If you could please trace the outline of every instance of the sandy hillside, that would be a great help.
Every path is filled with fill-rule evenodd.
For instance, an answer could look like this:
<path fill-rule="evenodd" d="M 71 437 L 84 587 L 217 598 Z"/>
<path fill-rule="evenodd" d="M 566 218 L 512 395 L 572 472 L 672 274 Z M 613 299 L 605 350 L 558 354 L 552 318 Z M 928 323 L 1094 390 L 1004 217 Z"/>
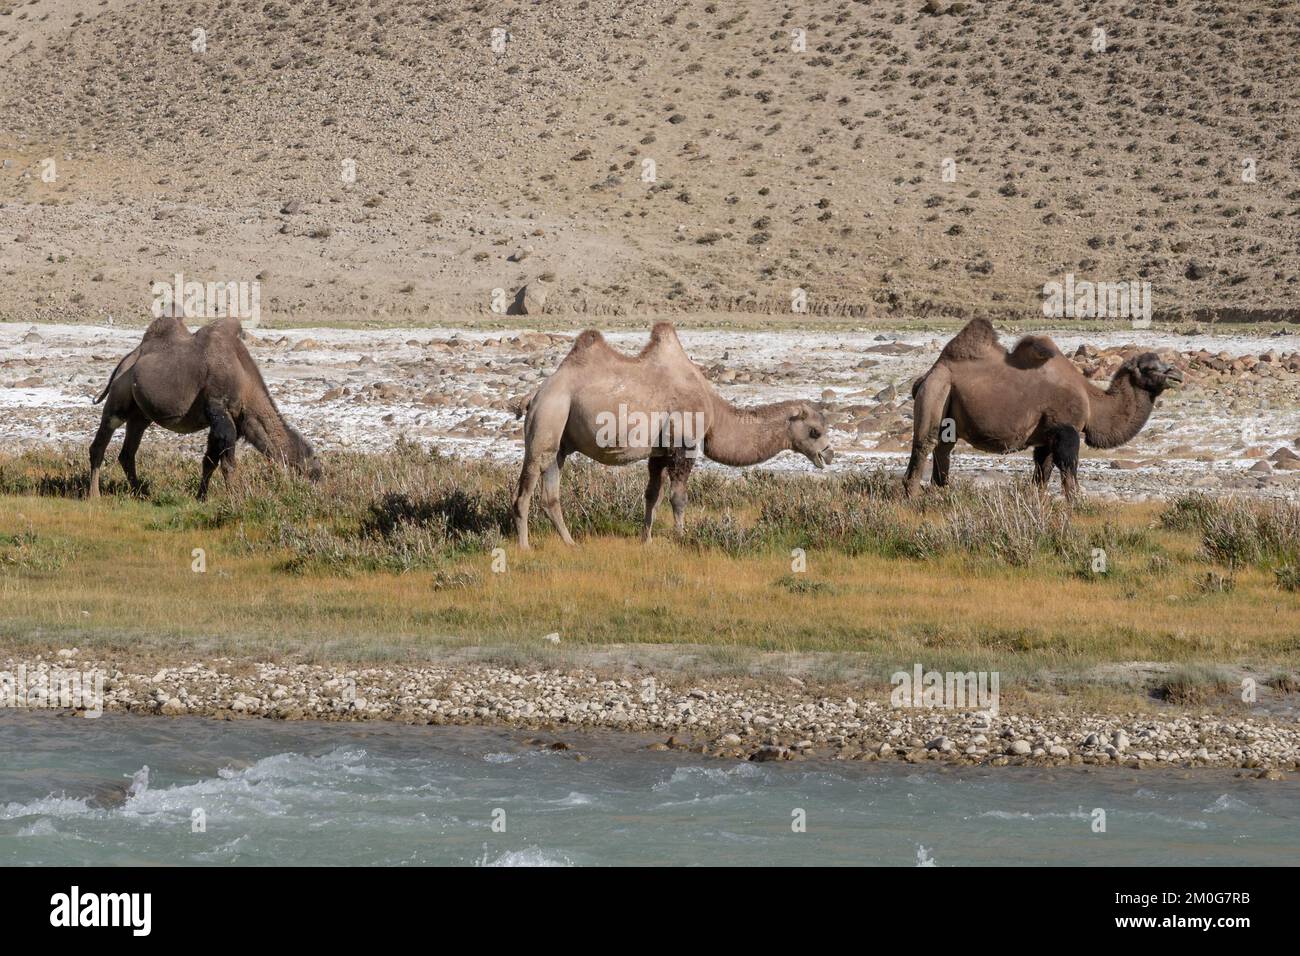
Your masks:
<path fill-rule="evenodd" d="M 367 4 L 249 0 L 0 0 L 0 318 L 139 322 L 150 305 L 149 283 L 181 272 L 191 279 L 261 281 L 264 317 L 288 323 L 377 318 L 431 322 L 490 310 L 493 288 L 512 298 L 527 281 L 544 281 L 549 313 L 788 309 L 791 289 L 806 288 L 811 312 L 889 317 L 941 312 L 1021 314 L 1040 305 L 1042 284 L 1070 273 L 1105 281 L 1148 279 L 1158 315 L 1197 310 L 1294 318 L 1300 266 L 1300 151 L 1297 147 L 1300 19 L 1291 0 L 1133 5 L 1110 2 L 713 2 L 558 0 L 527 4 L 373 0 Z M 1106 51 L 1092 51 L 1096 27 L 1106 30 Z M 1254 159 L 1255 182 L 1242 182 L 1243 160 Z M 943 180 L 946 158 L 955 161 L 956 182 Z M 509 31 L 494 51 L 493 28 Z"/>

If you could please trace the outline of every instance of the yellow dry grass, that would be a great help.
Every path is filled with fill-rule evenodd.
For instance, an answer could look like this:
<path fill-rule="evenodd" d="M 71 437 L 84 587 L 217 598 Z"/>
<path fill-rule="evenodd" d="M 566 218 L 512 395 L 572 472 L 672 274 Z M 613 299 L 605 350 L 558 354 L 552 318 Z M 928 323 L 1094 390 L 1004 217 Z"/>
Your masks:
<path fill-rule="evenodd" d="M 468 553 L 435 570 L 336 574 L 284 571 L 285 554 L 241 547 L 239 526 L 175 529 L 158 520 L 159 505 L 110 499 L 99 506 L 62 498 L 0 497 L 0 534 L 16 528 L 39 545 L 22 560 L 0 561 L 0 640 L 10 648 L 99 647 L 145 652 L 374 661 L 429 657 L 464 645 L 537 647 L 554 631 L 566 646 L 649 644 L 702 645 L 736 651 L 846 652 L 888 668 L 923 660 L 928 666 L 985 667 L 1013 673 L 1075 672 L 1113 661 L 1286 665 L 1300 652 L 1300 602 L 1258 568 L 1239 568 L 1231 592 L 1207 592 L 1199 586 L 1193 534 L 1147 531 L 1170 559 L 1160 571 L 1149 568 L 1149 554 L 1113 555 L 1108 575 L 1091 578 L 1048 566 L 1012 567 L 964 555 L 943 555 L 919 560 L 809 550 L 807 572 L 792 575 L 788 556 L 778 551 L 740 557 L 678 545 L 661 525 L 660 538 L 646 548 L 626 537 L 588 537 L 571 551 L 547 535 L 530 554 L 506 547 L 506 571 L 494 574 L 490 553 Z M 1156 508 L 1134 506 L 1106 512 L 1106 519 L 1124 528 L 1150 528 Z M 205 551 L 206 572 L 191 570 L 196 547 Z"/>

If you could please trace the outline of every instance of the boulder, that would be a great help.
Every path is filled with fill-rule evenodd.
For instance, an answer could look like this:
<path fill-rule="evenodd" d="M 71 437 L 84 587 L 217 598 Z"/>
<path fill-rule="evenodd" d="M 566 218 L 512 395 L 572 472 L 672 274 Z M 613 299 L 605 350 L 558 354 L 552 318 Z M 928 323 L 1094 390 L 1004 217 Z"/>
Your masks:
<path fill-rule="evenodd" d="M 522 312 L 527 315 L 544 314 L 547 298 L 548 288 L 539 280 L 534 280 L 526 285 L 521 292 L 520 301 Z"/>

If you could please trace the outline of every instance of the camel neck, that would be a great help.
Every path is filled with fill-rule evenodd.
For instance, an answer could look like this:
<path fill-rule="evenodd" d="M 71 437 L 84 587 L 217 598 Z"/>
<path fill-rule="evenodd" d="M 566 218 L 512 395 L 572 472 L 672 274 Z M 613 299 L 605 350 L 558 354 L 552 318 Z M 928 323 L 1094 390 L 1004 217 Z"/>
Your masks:
<path fill-rule="evenodd" d="M 750 408 L 737 408 L 721 398 L 715 396 L 713 420 L 704 443 L 704 453 L 710 459 L 725 465 L 742 466 L 764 462 L 790 447 L 788 420 L 795 410 L 798 402 L 783 402 Z"/>
<path fill-rule="evenodd" d="M 241 423 L 243 435 L 255 448 L 269 459 L 287 463 L 297 463 L 301 456 L 285 422 L 268 395 L 267 401 L 257 402 L 253 408 L 247 409 Z"/>
<path fill-rule="evenodd" d="M 1154 396 L 1146 390 L 1136 387 L 1126 370 L 1122 370 L 1104 392 L 1094 387 L 1095 394 L 1091 396 L 1089 420 L 1086 429 L 1087 442 L 1091 447 L 1106 448 L 1115 448 L 1131 440 L 1144 426 L 1154 408 Z"/>

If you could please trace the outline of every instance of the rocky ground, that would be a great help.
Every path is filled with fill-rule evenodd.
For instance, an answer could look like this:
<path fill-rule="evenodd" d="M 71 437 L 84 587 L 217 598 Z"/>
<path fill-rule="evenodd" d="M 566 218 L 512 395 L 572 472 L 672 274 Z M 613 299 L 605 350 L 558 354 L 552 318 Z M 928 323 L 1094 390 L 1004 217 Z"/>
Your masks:
<path fill-rule="evenodd" d="M 66 648 L 46 659 L 4 661 L 6 675 L 24 666 L 28 688 L 52 667 L 104 675 L 104 711 L 177 716 L 335 720 L 385 720 L 411 723 L 504 725 L 561 735 L 551 746 L 565 750 L 564 731 L 606 729 L 662 736 L 652 749 L 684 748 L 720 757 L 763 761 L 825 756 L 863 760 L 944 760 L 1000 766 L 1007 764 L 1237 767 L 1268 777 L 1300 769 L 1300 724 L 1266 716 L 1211 713 L 1099 713 L 1033 708 L 1019 713 L 891 707 L 887 694 L 854 693 L 817 688 L 791 676 L 766 682 L 602 673 L 592 671 L 468 664 L 344 668 L 220 659 L 158 667 L 120 660 L 92 660 Z M 29 692 L 26 707 L 50 706 L 40 692 Z"/>
<path fill-rule="evenodd" d="M 400 437 L 464 455 L 512 460 L 522 455 L 521 427 L 509 405 L 535 387 L 567 353 L 573 335 L 529 330 L 491 332 L 448 329 L 309 329 L 248 331 L 248 342 L 286 416 L 321 448 L 385 449 Z M 1088 493 L 1136 500 L 1191 489 L 1273 496 L 1295 495 L 1300 480 L 1300 335 L 1210 335 L 1191 328 L 1181 331 L 1055 332 L 1055 340 L 1095 382 L 1103 385 L 1125 356 L 1152 347 L 1185 371 L 1186 386 L 1164 394 L 1148 426 L 1128 446 L 1104 453 L 1086 448 L 1081 471 Z M 856 331 L 682 331 L 683 342 L 723 395 L 739 405 L 797 397 L 822 401 L 831 415 L 837 470 L 875 466 L 902 469 L 911 440 L 910 382 L 932 363 L 946 337 L 933 332 L 873 330 Z M 9 449 L 63 442 L 87 445 L 100 419 L 92 400 L 104 386 L 116 362 L 138 342 L 140 330 L 115 327 L 0 323 L 0 441 Z M 992 457 L 958 445 L 954 474 L 984 482 L 1027 471 L 1027 455 Z M 613 332 L 608 337 L 615 346 L 634 352 L 644 341 L 644 332 Z M 186 442 L 201 456 L 203 437 L 180 438 L 154 429 L 144 442 Z M 804 468 L 804 460 L 788 454 L 772 461 L 770 468 Z"/>

